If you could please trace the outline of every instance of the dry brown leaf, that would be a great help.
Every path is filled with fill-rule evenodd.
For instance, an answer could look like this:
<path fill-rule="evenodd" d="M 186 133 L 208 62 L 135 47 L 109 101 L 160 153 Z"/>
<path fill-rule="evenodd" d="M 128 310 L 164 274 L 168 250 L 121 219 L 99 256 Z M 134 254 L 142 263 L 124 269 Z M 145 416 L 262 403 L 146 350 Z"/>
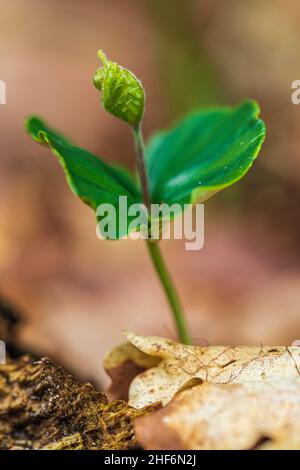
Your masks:
<path fill-rule="evenodd" d="M 115 348 L 105 356 L 103 364 L 106 371 L 112 381 L 111 385 L 107 393 L 111 400 L 119 399 L 128 400 L 128 389 L 133 378 L 143 371 L 157 365 L 160 361 L 160 359 L 148 355 L 129 343 L 123 343 Z"/>
<path fill-rule="evenodd" d="M 206 382 L 214 384 L 243 384 L 251 389 L 260 388 L 262 384 L 273 388 L 279 387 L 285 382 L 289 384 L 293 379 L 300 384 L 300 347 L 247 347 L 243 346 L 235 347 L 218 346 L 202 347 L 182 345 L 163 338 L 155 337 L 146 337 L 127 331 L 127 337 L 131 344 L 144 353 L 161 359 L 158 365 L 143 372 L 134 378 L 129 389 L 129 405 L 135 408 L 141 408 L 160 401 L 164 407 L 178 392 L 202 382 Z"/>
<path fill-rule="evenodd" d="M 136 348 L 152 357 L 160 358 L 158 365 L 143 372 L 134 378 L 129 389 L 129 405 L 135 408 L 141 408 L 160 401 L 164 407 L 178 392 L 202 382 L 217 384 L 244 384 L 253 389 L 263 383 L 267 386 L 278 387 L 284 382 L 289 382 L 293 379 L 299 379 L 300 369 L 300 348 L 280 346 L 272 347 L 241 346 L 237 347 L 223 346 L 211 346 L 207 347 L 187 346 L 163 338 L 142 336 L 131 332 L 126 332 L 127 338 Z"/>
<path fill-rule="evenodd" d="M 135 431 L 138 442 L 147 449 L 300 449 L 300 347 L 235 347 L 215 346 L 207 347 L 187 346 L 157 337 L 146 337 L 127 331 L 127 337 L 131 345 L 122 346 L 108 356 L 110 365 L 117 365 L 122 376 L 122 366 L 130 357 L 133 363 L 143 360 L 144 370 L 135 377 L 129 386 L 129 406 L 140 409 L 155 403 L 160 403 L 166 407 L 147 416 L 135 419 Z M 157 364 L 151 367 L 151 361 Z M 148 355 L 150 362 L 145 359 Z"/>
<path fill-rule="evenodd" d="M 298 378 L 290 382 L 284 382 L 274 390 L 263 381 L 252 389 L 241 384 L 216 385 L 207 383 L 182 392 L 166 407 L 146 417 L 138 418 L 135 422 L 135 432 L 138 442 L 146 449 L 157 449 L 216 450 L 279 449 L 300 449 L 300 384 Z"/>

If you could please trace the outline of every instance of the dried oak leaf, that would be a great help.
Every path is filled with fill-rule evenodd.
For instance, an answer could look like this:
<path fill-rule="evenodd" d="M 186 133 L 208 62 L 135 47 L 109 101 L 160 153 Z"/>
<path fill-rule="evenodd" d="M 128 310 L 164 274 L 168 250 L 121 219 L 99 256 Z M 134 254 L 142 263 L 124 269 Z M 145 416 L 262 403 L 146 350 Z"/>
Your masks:
<path fill-rule="evenodd" d="M 105 356 L 103 363 L 105 369 L 111 380 L 111 385 L 107 392 L 110 399 L 117 399 L 128 400 L 128 389 L 133 378 L 143 371 L 159 364 L 160 358 L 153 357 L 146 354 L 131 344 L 129 343 L 123 343 L 115 348 Z"/>
<path fill-rule="evenodd" d="M 142 372 L 133 379 L 129 389 L 129 404 L 136 408 L 142 408 L 158 402 L 166 407 L 152 414 L 135 420 L 135 431 L 138 442 L 147 449 L 300 449 L 300 347 L 226 347 L 222 346 L 202 347 L 187 346 L 157 337 L 145 337 L 129 332 L 127 337 L 131 344 L 145 355 L 159 360 L 157 365 Z"/>
<path fill-rule="evenodd" d="M 110 403 L 104 393 L 96 391 L 90 383 L 83 384 L 78 380 L 48 359 L 33 362 L 27 355 L 4 365 L 0 366 L 0 449 L 39 449 L 70 450 L 81 449 L 85 450 L 114 449 L 126 450 L 137 446 L 133 428 L 133 419 L 151 410 L 138 411 L 128 407 L 124 401 L 117 401 Z"/>
<path fill-rule="evenodd" d="M 263 450 L 288 449 L 300 449 L 300 382 L 298 378 L 294 381 L 284 382 L 276 387 L 266 386 L 265 382 L 256 383 L 254 388 L 235 383 L 223 385 L 217 385 L 206 383 L 185 391 L 177 395 L 169 405 L 149 416 L 140 418 L 135 421 L 135 429 L 136 437 L 144 449 L 159 449 L 172 450 L 176 449 L 197 450 L 238 450 L 259 449 Z"/>
<path fill-rule="evenodd" d="M 289 383 L 294 380 L 300 384 L 300 347 L 253 347 L 241 346 L 237 347 L 213 346 L 206 347 L 188 346 L 158 337 L 146 337 L 127 331 L 127 337 L 131 344 L 144 353 L 152 357 L 160 358 L 158 365 L 146 370 L 135 377 L 129 387 L 129 405 L 135 408 L 142 408 L 159 402 L 165 407 L 178 392 L 204 382 L 217 385 L 236 384 L 242 384 L 253 389 L 263 383 L 273 388 L 281 386 L 285 382 Z"/>

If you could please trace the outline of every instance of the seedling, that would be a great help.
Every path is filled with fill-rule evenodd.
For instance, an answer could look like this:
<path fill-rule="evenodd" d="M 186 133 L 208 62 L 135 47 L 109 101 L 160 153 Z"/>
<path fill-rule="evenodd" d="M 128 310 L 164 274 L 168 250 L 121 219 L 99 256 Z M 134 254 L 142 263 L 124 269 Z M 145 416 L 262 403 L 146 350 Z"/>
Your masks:
<path fill-rule="evenodd" d="M 126 196 L 129 204 L 144 204 L 149 210 L 152 203 L 179 204 L 183 211 L 186 204 L 201 203 L 223 189 L 238 181 L 248 172 L 259 152 L 265 137 L 265 125 L 259 118 L 259 105 L 254 101 L 245 101 L 235 107 L 215 107 L 197 111 L 189 115 L 169 130 L 157 133 L 145 147 L 142 132 L 142 123 L 145 107 L 145 94 L 142 84 L 132 72 L 107 59 L 103 52 L 99 50 L 98 55 L 103 64 L 96 72 L 93 79 L 95 87 L 102 92 L 101 101 L 104 109 L 127 123 L 131 128 L 135 144 L 136 156 L 137 176 L 133 175 L 126 169 L 119 166 L 109 165 L 86 150 L 76 146 L 38 117 L 30 117 L 26 125 L 28 132 L 34 140 L 49 147 L 58 159 L 63 169 L 70 188 L 79 198 L 96 212 L 98 207 L 103 204 L 111 204 L 115 209 L 119 221 L 119 196 Z M 169 303 L 181 342 L 190 344 L 190 335 L 179 298 L 159 247 L 159 241 L 147 238 L 146 243 L 153 263 Z M 129 235 L 123 231 L 123 224 L 117 223 L 116 239 Z M 148 221 L 147 230 L 151 225 L 151 217 Z M 97 213 L 97 222 L 103 217 Z"/>

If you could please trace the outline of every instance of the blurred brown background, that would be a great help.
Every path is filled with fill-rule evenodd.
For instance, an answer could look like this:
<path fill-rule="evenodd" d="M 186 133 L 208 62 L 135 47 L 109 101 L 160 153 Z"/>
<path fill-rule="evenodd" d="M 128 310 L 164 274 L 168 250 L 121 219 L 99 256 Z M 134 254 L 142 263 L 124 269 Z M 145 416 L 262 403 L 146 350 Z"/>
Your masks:
<path fill-rule="evenodd" d="M 99 104 L 100 95 L 91 84 L 92 75 L 99 65 L 95 52 L 101 47 L 114 60 L 131 69 L 141 78 L 147 91 L 147 109 L 144 126 L 145 137 L 189 110 L 208 104 L 235 104 L 246 96 L 259 100 L 268 131 L 267 139 L 257 163 L 242 182 L 218 195 L 206 204 L 206 246 L 201 252 L 186 252 L 182 243 L 170 241 L 162 244 L 188 314 L 195 341 L 212 343 L 289 344 L 300 337 L 300 208 L 300 107 L 291 103 L 291 83 L 300 77 L 300 6 L 297 0 L 103 0 L 0 0 L 0 79 L 7 83 L 7 105 L 0 105 L 0 293 L 18 305 L 23 312 L 25 324 L 19 334 L 23 346 L 39 355 L 49 355 L 87 379 L 103 384 L 106 380 L 100 363 L 105 351 L 122 340 L 122 329 L 129 328 L 142 333 L 175 336 L 166 303 L 142 242 L 129 241 L 101 242 L 96 238 L 94 214 L 70 193 L 59 166 L 49 151 L 33 143 L 22 129 L 27 114 L 38 113 L 76 142 L 108 160 L 133 166 L 133 146 L 127 126 L 103 111 Z"/>

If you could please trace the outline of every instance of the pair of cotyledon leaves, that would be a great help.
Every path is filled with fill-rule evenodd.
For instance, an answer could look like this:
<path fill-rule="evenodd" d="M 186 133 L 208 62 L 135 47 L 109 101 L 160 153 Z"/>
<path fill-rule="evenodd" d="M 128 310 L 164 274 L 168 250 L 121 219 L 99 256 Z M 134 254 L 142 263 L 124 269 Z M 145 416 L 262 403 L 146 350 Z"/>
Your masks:
<path fill-rule="evenodd" d="M 246 101 L 236 107 L 217 107 L 201 110 L 190 115 L 169 130 L 158 133 L 152 137 L 146 147 L 145 160 L 149 183 L 151 202 L 159 204 L 164 203 L 171 205 L 177 202 L 184 210 L 184 204 L 202 202 L 217 192 L 241 179 L 248 171 L 259 152 L 265 137 L 265 127 L 263 121 L 259 119 L 259 107 L 255 101 Z M 84 202 L 96 211 L 100 204 L 111 204 L 115 209 L 118 218 L 119 212 L 119 196 L 127 196 L 127 205 L 143 203 L 138 179 L 127 170 L 119 166 L 109 165 L 88 151 L 77 146 L 37 117 L 31 117 L 27 122 L 27 130 L 35 141 L 49 146 L 60 162 L 71 190 Z M 124 237 L 128 228 L 125 223 L 125 229 L 117 228 L 116 238 Z"/>

